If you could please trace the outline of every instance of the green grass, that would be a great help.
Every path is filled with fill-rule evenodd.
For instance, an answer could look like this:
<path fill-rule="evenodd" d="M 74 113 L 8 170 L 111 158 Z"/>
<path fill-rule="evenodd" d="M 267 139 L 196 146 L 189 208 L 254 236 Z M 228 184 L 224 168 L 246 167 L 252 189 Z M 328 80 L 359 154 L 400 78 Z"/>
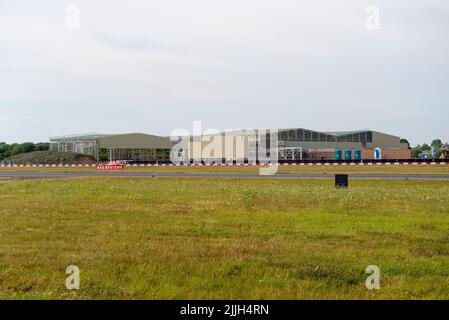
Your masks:
<path fill-rule="evenodd" d="M 80 179 L 0 181 L 0 299 L 40 298 L 47 299 L 348 299 L 449 299 L 449 182 L 415 181 L 352 181 L 349 190 L 336 190 L 331 181 L 259 179 L 255 180 L 84 178 Z M 375 264 L 381 268 L 382 288 L 378 292 L 365 289 L 365 267 Z M 81 290 L 69 292 L 65 287 L 65 267 L 74 264 L 81 269 Z"/>

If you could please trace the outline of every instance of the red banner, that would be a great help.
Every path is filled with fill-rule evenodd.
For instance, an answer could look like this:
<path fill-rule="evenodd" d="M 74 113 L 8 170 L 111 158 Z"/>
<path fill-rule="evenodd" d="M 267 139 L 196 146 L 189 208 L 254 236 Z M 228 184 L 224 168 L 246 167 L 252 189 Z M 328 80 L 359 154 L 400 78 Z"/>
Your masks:
<path fill-rule="evenodd" d="M 97 170 L 124 170 L 125 168 L 125 166 L 121 164 L 97 164 L 96 167 Z"/>

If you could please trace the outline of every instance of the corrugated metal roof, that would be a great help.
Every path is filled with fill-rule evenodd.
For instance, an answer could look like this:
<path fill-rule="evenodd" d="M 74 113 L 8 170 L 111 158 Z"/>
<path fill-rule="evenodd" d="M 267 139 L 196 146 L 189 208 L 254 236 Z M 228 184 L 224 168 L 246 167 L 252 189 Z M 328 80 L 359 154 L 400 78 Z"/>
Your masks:
<path fill-rule="evenodd" d="M 84 133 L 82 134 L 75 134 L 62 136 L 50 137 L 49 140 L 52 141 L 64 141 L 83 140 L 94 140 L 100 137 L 109 136 L 108 134 L 90 133 Z"/>
<path fill-rule="evenodd" d="M 130 133 L 126 134 L 118 134 L 105 136 L 99 138 L 99 144 L 100 148 L 121 149 L 169 149 L 173 146 L 174 142 L 170 141 L 170 138 L 146 134 L 138 133 Z"/>
<path fill-rule="evenodd" d="M 349 135 L 354 134 L 358 134 L 362 133 L 373 132 L 372 130 L 367 129 L 365 130 L 346 131 L 342 131 L 330 132 L 325 132 L 328 134 L 339 136 Z"/>

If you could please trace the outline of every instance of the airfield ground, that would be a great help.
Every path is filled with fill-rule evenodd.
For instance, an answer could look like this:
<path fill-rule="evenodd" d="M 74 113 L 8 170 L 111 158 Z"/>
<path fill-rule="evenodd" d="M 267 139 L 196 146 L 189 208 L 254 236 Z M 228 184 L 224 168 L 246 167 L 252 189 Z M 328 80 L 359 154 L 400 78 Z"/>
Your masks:
<path fill-rule="evenodd" d="M 277 174 L 302 173 L 322 173 L 326 174 L 341 173 L 361 174 L 366 173 L 393 174 L 449 174 L 449 164 L 443 165 L 392 165 L 388 166 L 384 165 L 380 166 L 376 165 L 370 166 L 332 166 L 278 166 Z M 238 173 L 249 174 L 258 174 L 260 170 L 258 166 L 189 166 L 170 167 L 166 166 L 159 166 L 155 167 L 126 167 L 125 172 L 161 172 L 184 173 L 207 173 L 234 174 Z M 88 167 L 0 167 L 0 172 L 17 171 L 54 172 L 97 172 L 95 167 L 90 166 Z"/>
<path fill-rule="evenodd" d="M 276 179 L 102 178 L 16 180 L 0 181 L 0 299 L 27 298 L 86 299 L 385 299 L 449 299 L 449 181 L 413 181 L 353 180 L 349 189 L 335 190 L 332 180 Z M 381 270 L 381 290 L 370 291 L 365 288 L 365 267 L 376 264 Z M 67 265 L 77 265 L 81 271 L 81 290 L 68 291 L 65 286 Z M 425 170 L 447 172 L 448 167 L 418 167 Z M 356 170 L 390 170 L 384 167 L 373 168 L 363 167 Z M 233 170 L 252 170 L 256 168 L 229 168 Z M 280 170 L 299 170 L 290 166 Z M 400 170 L 417 170 L 411 166 Z M 324 170 L 313 167 L 305 170 Z"/>

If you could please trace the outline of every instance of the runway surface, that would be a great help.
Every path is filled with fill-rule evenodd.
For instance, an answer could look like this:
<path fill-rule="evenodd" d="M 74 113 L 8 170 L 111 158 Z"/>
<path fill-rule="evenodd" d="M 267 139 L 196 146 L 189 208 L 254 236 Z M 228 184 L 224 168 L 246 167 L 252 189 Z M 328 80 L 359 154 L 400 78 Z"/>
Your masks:
<path fill-rule="evenodd" d="M 261 179 L 333 179 L 335 175 L 331 174 L 304 173 L 267 175 L 228 173 L 212 173 L 166 172 L 53 172 L 15 171 L 8 172 L 0 172 L 0 179 L 38 179 L 61 178 L 92 177 L 116 177 L 139 178 L 213 178 L 218 179 L 220 178 Z M 449 181 L 449 174 L 385 174 L 367 173 L 365 174 L 349 174 L 350 179 L 376 179 L 399 180 L 438 180 Z"/>

